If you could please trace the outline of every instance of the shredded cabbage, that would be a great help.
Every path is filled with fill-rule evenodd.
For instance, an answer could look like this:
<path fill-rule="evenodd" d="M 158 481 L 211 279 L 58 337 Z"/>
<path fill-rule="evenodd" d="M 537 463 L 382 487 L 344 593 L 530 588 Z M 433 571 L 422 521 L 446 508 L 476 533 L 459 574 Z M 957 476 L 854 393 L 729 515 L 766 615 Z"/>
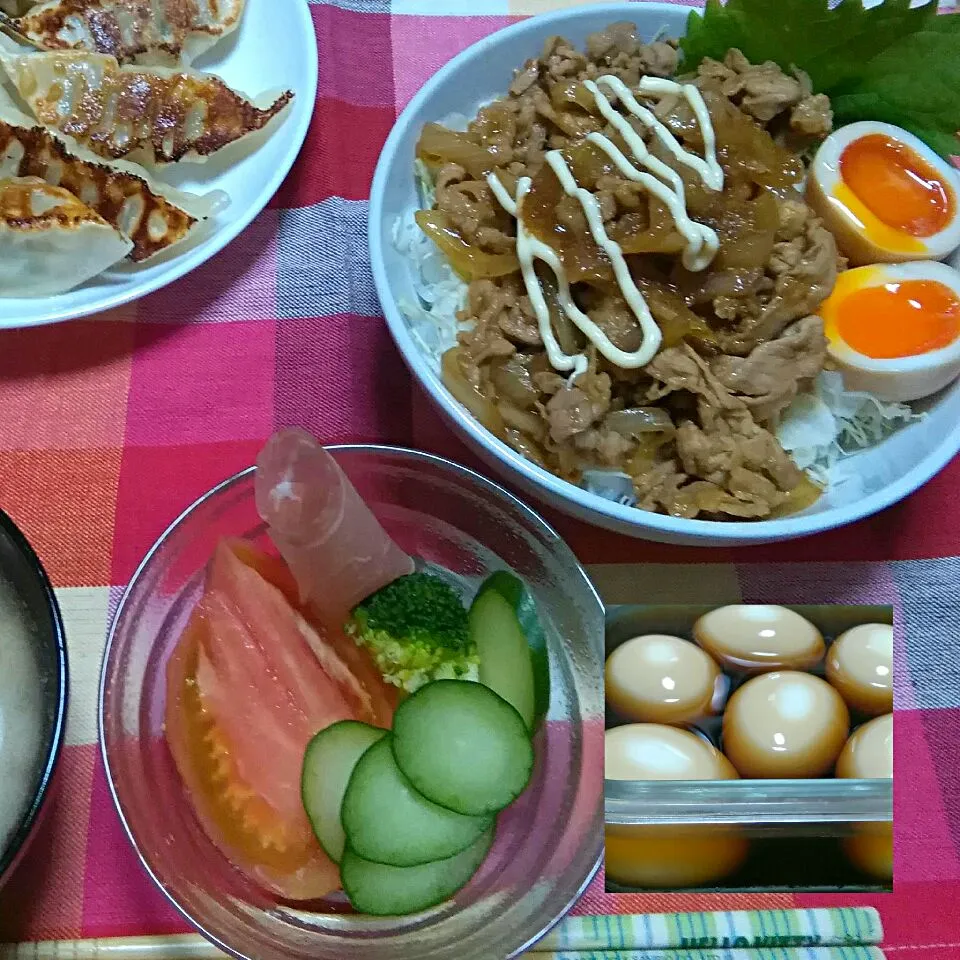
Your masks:
<path fill-rule="evenodd" d="M 844 390 L 842 374 L 835 371 L 822 371 L 811 391 L 799 395 L 785 412 L 776 433 L 781 444 L 798 466 L 808 472 L 812 479 L 826 486 L 836 486 L 855 475 L 844 462 L 849 457 L 879 443 L 902 426 L 921 419 L 926 415 L 914 412 L 907 404 L 882 401 L 870 393 Z"/>
<path fill-rule="evenodd" d="M 417 303 L 401 297 L 397 306 L 409 322 L 411 333 L 435 369 L 439 371 L 441 355 L 456 345 L 457 333 L 466 326 L 458 321 L 457 314 L 465 304 L 467 284 L 456 275 L 447 259 L 421 229 L 415 219 L 415 210 L 409 209 L 394 221 L 392 229 L 393 246 L 408 260 Z M 429 172 L 423 163 L 417 159 L 415 163 L 415 175 L 422 208 L 429 209 L 434 203 L 434 188 Z"/>

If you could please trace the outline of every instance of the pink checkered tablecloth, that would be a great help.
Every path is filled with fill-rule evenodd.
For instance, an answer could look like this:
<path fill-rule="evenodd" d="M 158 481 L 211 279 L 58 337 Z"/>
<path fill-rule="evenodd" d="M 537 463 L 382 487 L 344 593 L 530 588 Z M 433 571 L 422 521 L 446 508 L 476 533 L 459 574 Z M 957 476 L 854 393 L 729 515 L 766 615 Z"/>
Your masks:
<path fill-rule="evenodd" d="M 216 259 L 171 288 L 109 314 L 60 326 L 0 334 L 0 505 L 25 529 L 54 580 L 66 619 L 72 675 L 72 699 L 58 795 L 30 857 L 0 897 L 0 940 L 89 937 L 183 931 L 186 925 L 152 886 L 127 844 L 111 802 L 96 741 L 96 687 L 105 631 L 117 599 L 142 555 L 176 514 L 211 485 L 250 463 L 262 442 L 279 425 L 304 425 L 326 442 L 377 441 L 417 446 L 477 466 L 412 383 L 380 316 L 366 253 L 367 197 L 377 154 L 398 112 L 429 75 L 465 46 L 522 16 L 565 5 L 557 0 L 330 0 L 310 5 L 320 50 L 320 88 L 312 127 L 299 163 L 267 211 Z M 724 551 L 672 548 L 606 534 L 545 511 L 586 564 L 609 602 L 633 598 L 633 584 L 641 580 L 651 602 L 777 601 L 893 603 L 897 612 L 896 889 L 891 895 L 873 897 L 753 896 L 607 896 L 598 881 L 576 909 L 582 913 L 873 903 L 882 913 L 891 960 L 943 960 L 960 957 L 960 518 L 960 462 L 955 461 L 922 491 L 873 520 L 786 546 Z"/>

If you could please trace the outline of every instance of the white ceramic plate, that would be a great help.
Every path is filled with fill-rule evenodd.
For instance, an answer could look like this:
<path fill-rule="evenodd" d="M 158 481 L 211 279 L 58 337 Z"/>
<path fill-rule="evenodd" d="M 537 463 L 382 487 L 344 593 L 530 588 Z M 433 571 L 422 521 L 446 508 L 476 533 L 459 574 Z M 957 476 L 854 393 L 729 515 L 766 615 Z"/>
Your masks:
<path fill-rule="evenodd" d="M 448 421 L 456 427 L 486 463 L 533 495 L 572 516 L 630 535 L 662 542 L 707 546 L 759 544 L 786 540 L 831 529 L 877 513 L 918 489 L 960 452 L 960 380 L 926 405 L 928 416 L 856 458 L 857 481 L 828 491 L 810 510 L 782 519 L 751 522 L 723 522 L 678 519 L 616 504 L 562 480 L 533 464 L 493 436 L 454 399 L 440 379 L 437 363 L 426 354 L 397 303 L 416 300 L 409 260 L 394 247 L 391 232 L 399 215 L 418 206 L 413 170 L 416 143 L 423 125 L 456 114 L 472 115 L 477 104 L 504 95 L 515 69 L 540 51 L 546 38 L 560 34 L 581 45 L 588 35 L 620 19 L 635 22 L 644 38 L 651 39 L 662 29 L 672 36 L 682 35 L 690 8 L 663 3 L 638 2 L 583 6 L 525 20 L 483 39 L 447 64 L 421 89 L 398 120 L 381 154 L 371 190 L 369 235 L 373 275 L 389 328 L 408 366 Z"/>
<path fill-rule="evenodd" d="M 0 299 L 0 329 L 39 325 L 82 317 L 131 302 L 176 281 L 215 255 L 249 225 L 275 194 L 299 154 L 313 114 L 318 82 L 317 40 L 307 0 L 248 0 L 241 24 L 235 32 L 194 64 L 195 68 L 221 76 L 230 86 L 252 97 L 267 90 L 293 90 L 296 98 L 281 126 L 275 129 L 272 136 L 254 151 L 232 156 L 229 149 L 206 164 L 178 164 L 162 171 L 158 177 L 194 194 L 223 189 L 230 197 L 230 206 L 218 215 L 203 241 L 146 266 L 119 265 L 72 291 L 55 297 L 31 299 Z"/>

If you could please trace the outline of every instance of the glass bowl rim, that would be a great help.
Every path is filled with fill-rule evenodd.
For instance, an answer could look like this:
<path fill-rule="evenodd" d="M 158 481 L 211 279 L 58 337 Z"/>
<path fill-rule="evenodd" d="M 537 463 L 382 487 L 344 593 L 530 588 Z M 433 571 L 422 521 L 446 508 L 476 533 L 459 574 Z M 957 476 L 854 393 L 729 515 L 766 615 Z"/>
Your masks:
<path fill-rule="evenodd" d="M 142 558 L 124 589 L 110 622 L 100 668 L 97 717 L 99 749 L 112 802 L 130 846 L 154 885 L 181 916 L 206 939 L 229 956 L 243 958 L 238 952 L 209 931 L 205 925 L 189 914 L 162 882 L 142 851 L 117 792 L 105 737 L 105 704 L 108 670 L 117 637 L 117 628 L 134 589 L 155 555 L 190 516 L 220 494 L 254 474 L 257 466 L 249 466 L 232 474 L 197 497 L 168 524 Z M 559 533 L 536 511 L 507 489 L 476 471 L 444 456 L 399 445 L 372 443 L 323 444 L 329 453 L 352 453 L 397 456 L 403 459 L 432 464 L 480 489 L 486 495 L 500 501 L 516 511 L 546 540 L 551 549 L 567 553 L 582 585 L 602 615 L 605 609 L 601 598 L 580 560 Z M 600 848 L 592 866 L 562 909 L 510 956 L 519 957 L 553 928 L 579 900 L 598 873 L 603 861 L 602 836 Z"/>

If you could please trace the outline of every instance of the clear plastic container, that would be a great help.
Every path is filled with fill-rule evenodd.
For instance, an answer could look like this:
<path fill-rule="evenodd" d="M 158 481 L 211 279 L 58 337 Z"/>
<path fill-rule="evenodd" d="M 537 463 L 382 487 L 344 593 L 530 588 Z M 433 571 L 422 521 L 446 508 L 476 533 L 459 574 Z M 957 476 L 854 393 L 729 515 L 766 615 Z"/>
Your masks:
<path fill-rule="evenodd" d="M 893 780 L 823 779 L 675 781 L 604 781 L 608 890 L 618 892 L 650 888 L 691 890 L 848 892 L 889 890 L 892 885 L 853 863 L 884 861 L 892 851 Z M 620 605 L 607 608 L 606 655 L 633 637 L 646 634 L 666 634 L 691 640 L 694 621 L 718 605 Z M 846 629 L 866 623 L 893 624 L 891 606 L 800 605 L 789 607 L 816 625 L 828 645 Z M 693 721 L 686 728 L 722 750 L 721 715 Z M 726 700 L 749 676 L 729 670 Z M 606 719 L 607 728 L 628 722 L 608 708 Z M 870 718 L 851 712 L 851 733 Z M 823 676 L 823 662 L 805 672 Z"/>

